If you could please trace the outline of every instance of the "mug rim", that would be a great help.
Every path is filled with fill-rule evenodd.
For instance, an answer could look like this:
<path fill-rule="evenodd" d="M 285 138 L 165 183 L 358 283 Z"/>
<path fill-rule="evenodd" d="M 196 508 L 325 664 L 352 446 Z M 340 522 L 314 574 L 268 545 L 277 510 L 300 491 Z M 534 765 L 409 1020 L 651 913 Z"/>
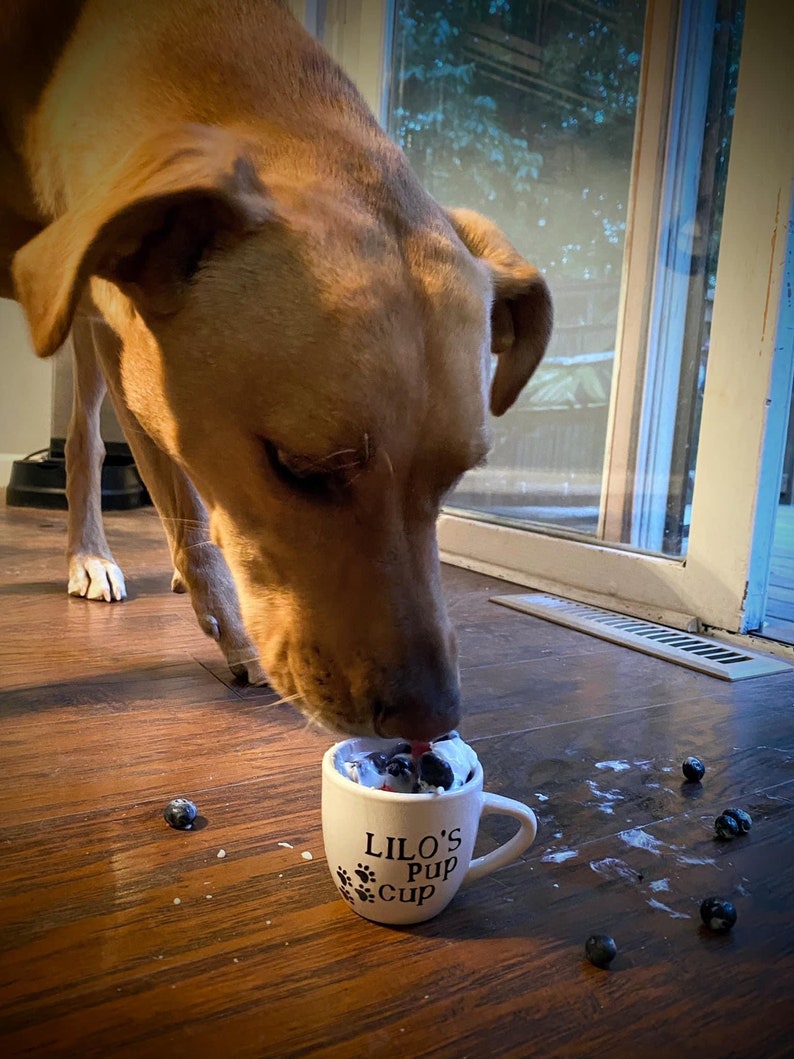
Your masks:
<path fill-rule="evenodd" d="M 441 795 L 434 791 L 415 793 L 388 791 L 359 784 L 342 774 L 334 763 L 334 758 L 339 748 L 359 737 L 350 737 L 334 744 L 324 753 L 322 763 L 322 774 L 335 784 L 345 790 L 352 788 L 359 790 L 359 796 L 407 804 L 424 803 L 442 798 L 447 801 L 468 795 L 474 790 L 482 790 L 483 772 L 481 761 L 477 758 L 472 777 L 463 786 L 447 790 Z"/>

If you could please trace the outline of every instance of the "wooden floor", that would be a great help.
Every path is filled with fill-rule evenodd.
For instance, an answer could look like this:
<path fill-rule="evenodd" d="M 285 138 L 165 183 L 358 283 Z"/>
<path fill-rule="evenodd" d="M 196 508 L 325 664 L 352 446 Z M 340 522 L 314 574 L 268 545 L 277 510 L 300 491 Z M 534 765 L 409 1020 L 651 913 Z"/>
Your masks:
<path fill-rule="evenodd" d="M 112 546 L 128 577 L 131 599 L 112 606 L 67 598 L 64 589 L 64 518 L 59 513 L 0 511 L 0 1055 L 16 1057 L 298 1057 L 633 1056 L 790 1057 L 794 1023 L 794 672 L 732 685 L 489 604 L 506 584 L 452 568 L 444 572 L 450 608 L 459 632 L 467 715 L 462 731 L 482 757 L 488 788 L 534 805 L 541 821 L 538 842 L 520 862 L 463 889 L 443 916 L 422 926 L 396 930 L 368 923 L 337 896 L 325 862 L 320 833 L 320 756 L 330 741 L 265 690 L 246 690 L 229 680 L 212 644 L 194 628 L 188 601 L 167 591 L 171 569 L 156 518 L 150 510 L 109 517 Z M 735 902 L 739 922 L 728 936 L 709 935 L 698 923 L 699 901 L 715 892 Z M 746 807 L 756 822 L 749 836 L 722 844 L 712 837 L 712 819 L 728 804 Z M 178 794 L 197 801 L 204 825 L 190 834 L 170 830 L 161 818 L 164 804 Z M 592 931 L 612 933 L 620 951 L 610 971 L 598 970 L 583 961 L 583 943 Z M 702 786 L 683 785 L 679 764 L 690 752 L 702 756 L 708 769 Z M 506 835 L 504 819 L 483 821 L 482 849 Z"/>

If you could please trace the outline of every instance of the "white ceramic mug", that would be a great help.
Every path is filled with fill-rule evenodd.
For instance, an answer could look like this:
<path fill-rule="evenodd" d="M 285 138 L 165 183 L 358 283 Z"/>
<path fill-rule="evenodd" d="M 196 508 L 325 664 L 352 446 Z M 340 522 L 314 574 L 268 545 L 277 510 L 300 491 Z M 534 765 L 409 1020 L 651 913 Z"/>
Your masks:
<path fill-rule="evenodd" d="M 353 739 L 332 746 L 324 755 L 322 767 L 322 815 L 324 843 L 330 874 L 341 895 L 360 916 L 384 924 L 407 924 L 425 921 L 439 914 L 454 897 L 462 883 L 482 877 L 514 860 L 533 843 L 538 825 L 533 810 L 519 802 L 483 790 L 483 772 L 479 761 L 466 785 L 444 793 L 402 794 L 361 786 L 340 772 L 340 763 L 356 751 L 359 740 Z M 491 852 L 471 860 L 481 815 L 502 814 L 514 817 L 520 824 L 519 831 L 508 841 Z"/>

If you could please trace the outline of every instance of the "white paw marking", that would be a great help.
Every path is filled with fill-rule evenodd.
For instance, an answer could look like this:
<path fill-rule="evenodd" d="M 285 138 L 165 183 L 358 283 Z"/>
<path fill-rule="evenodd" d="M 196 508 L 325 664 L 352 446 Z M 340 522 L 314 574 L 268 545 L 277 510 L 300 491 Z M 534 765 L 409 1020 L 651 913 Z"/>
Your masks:
<path fill-rule="evenodd" d="M 125 600 L 127 594 L 122 570 L 111 560 L 91 555 L 79 555 L 72 558 L 69 563 L 68 593 L 73 596 L 109 602 Z"/>

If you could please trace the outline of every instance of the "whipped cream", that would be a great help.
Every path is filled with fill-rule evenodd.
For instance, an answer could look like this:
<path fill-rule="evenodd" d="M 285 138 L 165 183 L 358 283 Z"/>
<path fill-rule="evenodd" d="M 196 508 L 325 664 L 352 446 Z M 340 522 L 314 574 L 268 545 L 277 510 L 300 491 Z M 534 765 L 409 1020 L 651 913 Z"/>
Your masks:
<path fill-rule="evenodd" d="M 439 793 L 461 787 L 471 779 L 478 761 L 475 751 L 461 739 L 456 731 L 431 742 L 410 742 L 403 740 L 371 738 L 358 738 L 342 749 L 337 756 L 337 766 L 340 772 L 352 781 L 371 788 L 399 793 Z"/>

